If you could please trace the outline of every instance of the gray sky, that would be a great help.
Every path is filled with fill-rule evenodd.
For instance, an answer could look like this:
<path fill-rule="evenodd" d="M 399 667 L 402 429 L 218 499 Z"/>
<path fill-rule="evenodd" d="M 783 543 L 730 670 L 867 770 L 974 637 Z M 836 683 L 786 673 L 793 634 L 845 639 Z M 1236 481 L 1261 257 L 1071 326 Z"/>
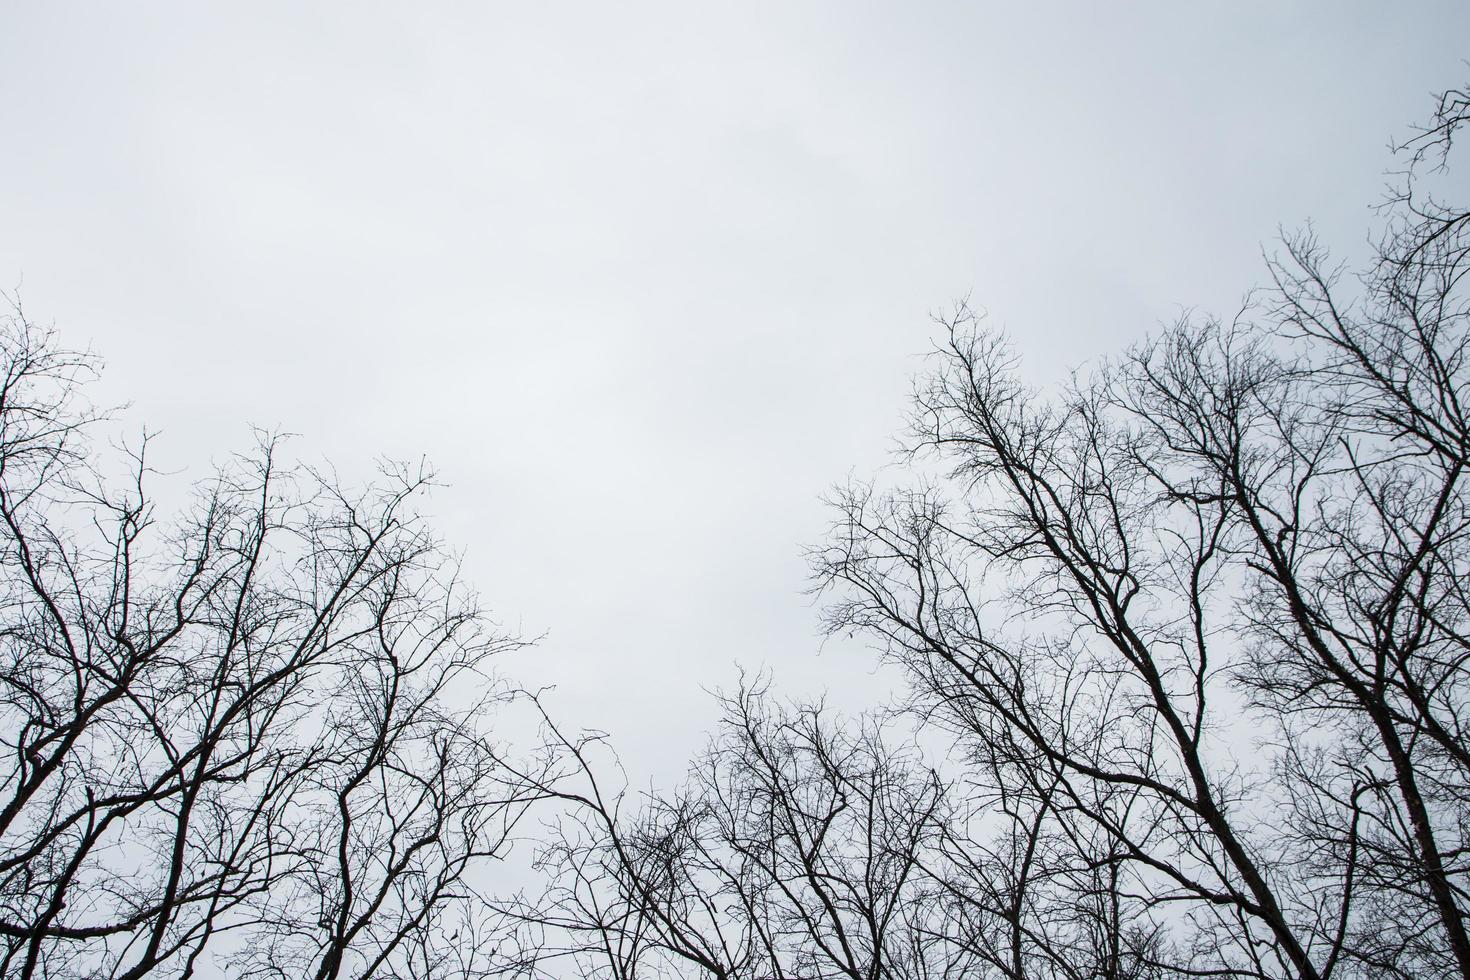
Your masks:
<path fill-rule="evenodd" d="M 1261 245 L 1308 218 L 1348 255 L 1362 254 L 1392 137 L 1428 113 L 1430 91 L 1464 80 L 1470 4 L 736 4 L 16 4 L 0 7 L 0 285 L 22 284 L 27 311 L 107 357 L 105 400 L 132 400 L 129 423 L 162 429 L 158 463 L 200 477 L 211 459 L 250 445 L 247 422 L 301 433 L 300 449 L 358 471 L 374 456 L 430 457 L 450 485 L 431 500 L 436 521 L 501 619 L 548 639 L 505 669 L 528 683 L 556 682 L 562 716 L 611 731 L 636 777 L 674 775 L 711 720 L 702 687 L 731 681 L 734 662 L 768 666 L 789 689 L 876 696 L 871 657 L 839 643 L 820 649 L 799 548 L 822 539 L 824 488 L 882 465 L 936 310 L 967 294 L 1015 335 L 1033 377 L 1044 380 L 1134 339 L 1189 306 L 1229 313 L 1260 276 Z"/>

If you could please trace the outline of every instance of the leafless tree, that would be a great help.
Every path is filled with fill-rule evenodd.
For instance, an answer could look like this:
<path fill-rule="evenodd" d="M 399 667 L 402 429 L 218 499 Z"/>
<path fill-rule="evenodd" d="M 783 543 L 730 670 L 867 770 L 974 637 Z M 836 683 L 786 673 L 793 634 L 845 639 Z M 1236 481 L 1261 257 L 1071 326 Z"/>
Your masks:
<path fill-rule="evenodd" d="M 776 705 L 761 684 L 721 698 L 721 726 L 678 794 L 647 796 L 634 813 L 625 814 L 622 794 L 608 795 L 599 785 L 588 741 L 568 746 L 581 761 L 586 792 L 567 791 L 566 799 L 580 805 L 549 844 L 544 864 L 553 872 L 552 888 L 530 914 L 561 930 L 582 974 L 614 977 L 696 975 L 724 978 L 789 977 L 927 977 L 934 931 L 915 927 L 933 887 L 919 860 L 942 825 L 943 796 L 938 778 L 911 753 L 893 749 L 871 719 L 845 726 L 820 704 Z"/>
<path fill-rule="evenodd" d="M 1008 346 L 964 307 L 949 318 L 933 372 L 918 386 L 908 449 L 916 467 L 936 460 L 937 474 L 890 491 L 857 486 L 837 496 L 841 519 L 817 569 L 834 596 L 830 626 L 874 636 L 913 680 L 912 707 L 949 733 L 1000 795 L 1016 792 L 1037 826 L 1048 882 L 1094 874 L 1103 928 L 1091 945 L 1125 950 L 1102 975 L 1155 970 L 1173 975 L 1326 978 L 1333 976 L 1469 977 L 1470 747 L 1467 712 L 1470 416 L 1465 276 L 1470 213 L 1446 199 L 1454 135 L 1468 115 L 1464 92 L 1448 93 L 1430 125 L 1405 147 L 1410 163 L 1391 200 L 1377 258 L 1360 277 L 1345 276 L 1310 233 L 1290 237 L 1270 266 L 1273 284 L 1233 321 L 1185 320 L 1047 397 L 1018 383 Z M 1076 975 L 1076 955 L 1040 932 L 1008 975 Z M 1080 906 L 1041 890 L 1028 923 L 1049 921 Z M 1009 892 L 992 881 L 990 905 Z"/>
<path fill-rule="evenodd" d="M 484 724 L 507 691 L 487 673 L 487 658 L 518 643 L 486 620 L 413 508 L 431 479 L 422 469 L 385 465 L 378 485 L 348 493 L 331 474 L 284 462 L 280 440 L 269 436 L 198 485 L 184 514 L 170 523 L 156 518 L 145 448 L 110 455 L 94 438 L 102 417 L 85 404 L 86 383 L 98 369 L 96 357 L 68 350 L 17 312 L 0 324 L 0 934 L 0 975 L 22 978 L 189 976 L 218 969 L 257 977 L 472 977 L 489 973 L 495 953 L 493 927 L 477 898 L 488 860 L 504 852 L 512 829 L 539 790 L 509 773 Z M 103 472 L 119 454 L 128 474 L 120 483 Z"/>

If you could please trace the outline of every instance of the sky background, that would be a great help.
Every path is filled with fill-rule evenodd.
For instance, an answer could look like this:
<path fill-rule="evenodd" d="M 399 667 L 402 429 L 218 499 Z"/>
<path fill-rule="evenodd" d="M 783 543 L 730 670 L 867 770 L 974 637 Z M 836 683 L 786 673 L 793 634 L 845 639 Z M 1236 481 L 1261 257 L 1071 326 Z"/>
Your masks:
<path fill-rule="evenodd" d="M 502 665 L 523 684 L 556 684 L 551 706 L 573 724 L 609 730 L 635 779 L 672 779 L 713 721 L 704 688 L 733 682 L 736 664 L 769 668 L 783 688 L 861 705 L 892 683 L 857 644 L 821 641 L 801 548 L 823 539 L 826 488 L 883 466 L 934 329 L 928 315 L 967 295 L 1012 334 L 1031 378 L 1044 384 L 1194 308 L 1230 315 L 1261 276 L 1261 249 L 1308 218 L 1345 259 L 1362 255 L 1391 160 L 1385 146 L 1430 111 L 1430 92 L 1465 81 L 1470 4 L 1024 4 L 1 4 L 0 12 L 0 287 L 20 289 L 28 315 L 106 357 L 100 402 L 131 401 L 127 425 L 161 430 L 155 462 L 191 480 L 251 441 L 250 424 L 298 432 L 297 450 L 359 475 L 379 456 L 431 459 L 446 483 L 427 508 L 498 618 L 544 641 Z"/>

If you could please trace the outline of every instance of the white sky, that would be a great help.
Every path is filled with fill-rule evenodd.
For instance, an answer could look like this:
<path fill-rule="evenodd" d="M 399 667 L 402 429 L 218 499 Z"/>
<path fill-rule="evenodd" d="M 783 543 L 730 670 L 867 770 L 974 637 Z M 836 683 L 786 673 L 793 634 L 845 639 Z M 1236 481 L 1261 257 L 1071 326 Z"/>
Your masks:
<path fill-rule="evenodd" d="M 1394 136 L 1428 113 L 1430 91 L 1465 80 L 1470 4 L 889 4 L 53 4 L 4 2 L 0 16 L 0 286 L 20 285 L 28 312 L 109 361 L 104 400 L 132 400 L 129 423 L 162 429 L 159 463 L 200 477 L 213 459 L 250 444 L 247 422 L 301 433 L 300 449 L 359 472 L 373 456 L 430 457 L 450 485 L 431 501 L 436 521 L 501 619 L 548 639 L 504 668 L 527 683 L 556 682 L 561 716 L 612 731 L 634 777 L 675 775 L 711 720 L 701 687 L 731 682 L 736 662 L 769 666 L 788 689 L 876 698 L 871 657 L 847 644 L 820 646 L 800 546 L 820 541 L 828 516 L 817 499 L 828 486 L 881 465 L 932 330 L 926 315 L 967 294 L 1015 334 L 1033 377 L 1044 379 L 1135 339 L 1189 305 L 1228 314 L 1260 276 L 1260 247 L 1310 216 L 1326 239 L 1360 255 Z"/>

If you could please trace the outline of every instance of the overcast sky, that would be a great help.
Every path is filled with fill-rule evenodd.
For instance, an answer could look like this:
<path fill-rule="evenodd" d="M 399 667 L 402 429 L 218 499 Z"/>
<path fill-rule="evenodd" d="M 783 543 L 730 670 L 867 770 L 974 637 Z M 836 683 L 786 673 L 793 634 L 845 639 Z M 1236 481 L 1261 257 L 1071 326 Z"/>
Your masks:
<path fill-rule="evenodd" d="M 299 449 L 358 473 L 374 456 L 430 457 L 449 485 L 430 501 L 435 520 L 502 621 L 548 638 L 504 667 L 528 683 L 557 683 L 556 707 L 574 723 L 611 730 L 636 776 L 674 774 L 711 720 L 701 687 L 730 682 L 736 663 L 769 667 L 789 689 L 881 697 L 868 654 L 834 642 L 822 654 L 800 547 L 822 540 L 825 488 L 883 465 L 936 310 L 967 294 L 1011 332 L 1038 381 L 1137 339 L 1187 306 L 1229 314 L 1260 275 L 1261 247 L 1308 218 L 1347 256 L 1362 254 L 1393 138 L 1429 112 L 1429 92 L 1465 80 L 1470 4 L 798 4 L 6 4 L 0 31 L 0 285 L 21 285 L 27 312 L 108 359 L 104 400 L 132 400 L 128 423 L 162 430 L 158 463 L 198 477 L 228 451 L 250 446 L 249 423 L 300 433 Z"/>

